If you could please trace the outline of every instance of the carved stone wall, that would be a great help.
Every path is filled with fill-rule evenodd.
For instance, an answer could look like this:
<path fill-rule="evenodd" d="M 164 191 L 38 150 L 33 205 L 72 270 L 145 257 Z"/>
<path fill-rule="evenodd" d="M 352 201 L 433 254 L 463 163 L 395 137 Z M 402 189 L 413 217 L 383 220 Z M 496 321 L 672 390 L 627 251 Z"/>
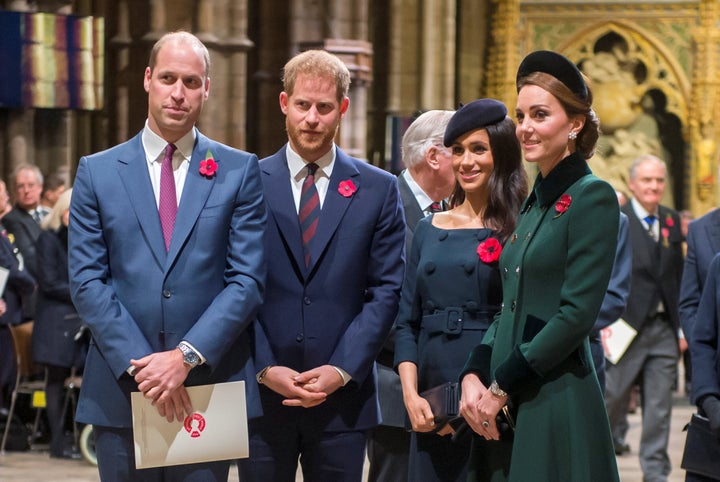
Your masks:
<path fill-rule="evenodd" d="M 501 86 L 508 73 L 503 69 L 509 64 L 516 65 L 525 54 L 535 49 L 549 49 L 561 52 L 577 63 L 590 79 L 595 98 L 594 103 L 604 132 L 596 156 L 590 161 L 594 171 L 614 184 L 617 189 L 626 190 L 629 165 L 636 156 L 648 152 L 664 158 L 669 168 L 669 182 L 665 202 L 680 208 L 690 208 L 697 216 L 717 204 L 717 149 L 718 127 L 712 120 L 717 118 L 718 74 L 718 24 L 720 7 L 717 2 L 708 0 L 665 2 L 655 2 L 631 0 L 624 2 L 594 2 L 529 0 L 504 2 L 498 1 L 497 13 L 504 8 L 503 17 L 517 15 L 519 22 L 503 61 L 497 60 L 494 71 L 502 73 L 500 78 L 492 78 L 488 87 Z M 507 40 L 507 23 L 495 22 L 492 37 Z M 516 100 L 515 88 L 510 82 L 503 98 L 512 106 Z"/>

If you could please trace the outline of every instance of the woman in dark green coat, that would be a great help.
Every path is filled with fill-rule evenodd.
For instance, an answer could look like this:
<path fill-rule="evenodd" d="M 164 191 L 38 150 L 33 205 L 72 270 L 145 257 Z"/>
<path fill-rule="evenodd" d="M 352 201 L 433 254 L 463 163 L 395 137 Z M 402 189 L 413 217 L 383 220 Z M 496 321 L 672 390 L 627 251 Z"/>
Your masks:
<path fill-rule="evenodd" d="M 517 133 L 526 161 L 536 164 L 539 172 L 532 191 L 522 208 L 516 229 L 505 245 L 499 262 L 504 289 L 502 309 L 480 345 L 473 349 L 462 375 L 461 412 L 476 433 L 471 465 L 471 480 L 610 482 L 619 480 L 607 416 L 589 350 L 588 337 L 598 313 L 610 278 L 616 246 L 619 214 L 613 187 L 592 175 L 586 161 L 592 154 L 599 135 L 599 123 L 591 107 L 593 97 L 576 65 L 555 52 L 539 51 L 526 56 L 518 69 Z M 516 423 L 513 444 L 501 443 L 495 417 L 507 402 L 512 408 Z"/>

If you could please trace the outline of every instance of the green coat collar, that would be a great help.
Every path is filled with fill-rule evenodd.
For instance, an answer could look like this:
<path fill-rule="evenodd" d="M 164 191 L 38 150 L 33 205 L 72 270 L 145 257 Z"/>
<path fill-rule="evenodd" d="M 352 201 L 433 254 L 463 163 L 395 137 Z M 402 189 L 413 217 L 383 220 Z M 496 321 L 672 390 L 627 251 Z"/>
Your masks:
<path fill-rule="evenodd" d="M 584 176 L 592 173 L 585 159 L 579 153 L 572 153 L 561 161 L 545 178 L 538 174 L 532 192 L 524 204 L 521 212 L 525 212 L 537 201 L 540 207 L 547 207 L 553 202 L 568 188 L 578 180 Z"/>

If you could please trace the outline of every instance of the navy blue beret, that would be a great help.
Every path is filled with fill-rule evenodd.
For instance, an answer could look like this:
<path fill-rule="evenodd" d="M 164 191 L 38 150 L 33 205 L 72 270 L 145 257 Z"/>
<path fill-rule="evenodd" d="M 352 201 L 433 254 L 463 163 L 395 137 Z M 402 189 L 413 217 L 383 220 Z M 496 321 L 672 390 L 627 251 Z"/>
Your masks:
<path fill-rule="evenodd" d="M 516 79 L 516 87 L 518 81 L 523 77 L 525 77 L 534 72 L 544 72 L 556 78 L 569 88 L 570 90 L 582 99 L 587 99 L 588 93 L 587 86 L 583 77 L 580 71 L 574 63 L 562 55 L 552 51 L 547 51 L 543 50 L 530 53 L 522 61 L 518 69 Z"/>
<path fill-rule="evenodd" d="M 498 123 L 504 119 L 507 115 L 507 108 L 503 103 L 494 99 L 478 99 L 462 106 L 453 114 L 446 128 L 444 135 L 443 142 L 446 147 L 451 146 L 456 139 L 468 132 Z"/>

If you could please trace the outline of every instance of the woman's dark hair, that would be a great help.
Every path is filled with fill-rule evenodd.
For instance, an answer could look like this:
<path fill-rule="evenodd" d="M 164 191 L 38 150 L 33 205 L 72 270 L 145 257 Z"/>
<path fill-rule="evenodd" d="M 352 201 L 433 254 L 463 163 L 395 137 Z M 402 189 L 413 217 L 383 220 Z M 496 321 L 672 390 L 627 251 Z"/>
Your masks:
<path fill-rule="evenodd" d="M 487 206 L 483 215 L 483 221 L 485 225 L 493 230 L 502 243 L 515 228 L 522 203 L 527 196 L 528 186 L 527 176 L 522 164 L 521 148 L 515 132 L 515 123 L 511 118 L 507 117 L 498 123 L 489 125 L 484 128 L 487 132 L 494 163 L 493 171 L 488 182 L 490 194 Z M 460 205 L 465 200 L 465 193 L 457 182 L 456 186 L 450 198 L 450 208 Z"/>
<path fill-rule="evenodd" d="M 588 94 L 586 99 L 582 99 L 575 94 L 563 83 L 552 75 L 542 72 L 534 72 L 519 79 L 517 83 L 518 91 L 525 85 L 535 85 L 545 90 L 557 98 L 568 116 L 581 115 L 585 117 L 585 122 L 575 141 L 576 151 L 586 159 L 590 159 L 594 153 L 600 133 L 599 121 L 592 107 L 593 96 L 589 85 L 587 86 Z"/>

